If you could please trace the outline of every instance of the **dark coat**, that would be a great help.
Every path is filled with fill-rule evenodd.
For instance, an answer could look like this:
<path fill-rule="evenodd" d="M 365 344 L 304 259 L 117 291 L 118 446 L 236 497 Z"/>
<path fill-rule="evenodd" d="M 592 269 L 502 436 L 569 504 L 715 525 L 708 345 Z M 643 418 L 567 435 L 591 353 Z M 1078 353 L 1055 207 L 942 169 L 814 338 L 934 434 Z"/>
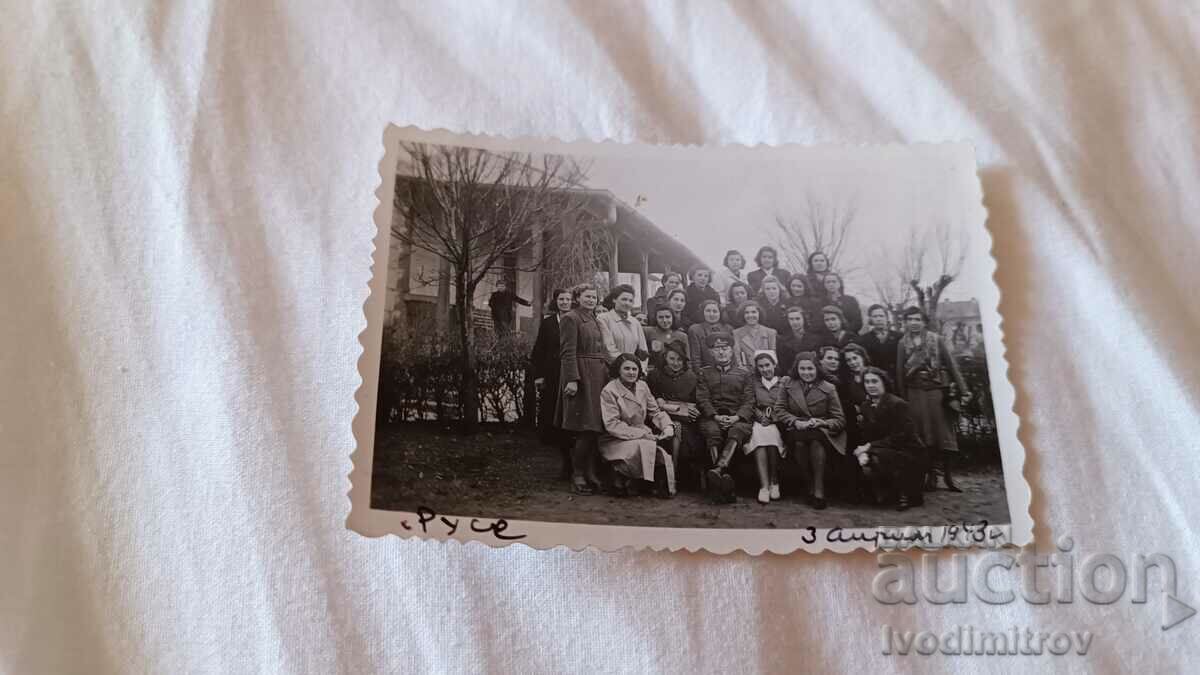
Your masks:
<path fill-rule="evenodd" d="M 834 385 L 824 380 L 817 380 L 806 393 L 802 381 L 797 378 L 789 378 L 785 386 L 779 389 L 780 399 L 774 407 L 775 420 L 784 429 L 790 432 L 794 430 L 793 424 L 798 420 L 823 419 L 832 423 L 830 427 L 819 430 L 824 438 L 841 454 L 846 454 L 845 414 Z"/>
<path fill-rule="evenodd" d="M 500 330 L 512 328 L 514 316 L 514 304 L 519 304 L 525 306 L 532 306 L 529 301 L 520 297 L 509 291 L 495 291 L 490 294 L 488 302 L 494 326 Z"/>
<path fill-rule="evenodd" d="M 893 394 L 885 393 L 877 404 L 873 405 L 866 401 L 859 404 L 859 445 L 869 443 L 874 447 L 885 447 L 917 455 L 923 455 L 924 450 L 907 402 Z"/>
<path fill-rule="evenodd" d="M 607 352 L 599 323 L 592 312 L 577 307 L 560 319 L 560 375 L 559 400 L 556 415 L 557 426 L 572 431 L 604 431 L 600 403 L 600 394 L 608 379 L 606 363 Z M 573 381 L 578 382 L 579 389 L 575 396 L 569 397 L 562 392 L 565 385 Z"/>
<path fill-rule="evenodd" d="M 760 291 L 763 279 L 768 275 L 765 270 L 760 268 L 750 272 L 747 276 L 747 282 L 755 295 Z M 785 294 L 792 276 L 789 271 L 781 267 L 776 267 L 773 271 L 773 276 L 778 279 Z"/>
<path fill-rule="evenodd" d="M 819 339 L 819 346 L 824 346 L 831 345 L 837 347 L 839 350 L 849 344 L 855 341 L 855 335 L 846 328 L 838 338 L 827 331 L 821 331 Z"/>
<path fill-rule="evenodd" d="M 806 295 L 798 298 L 789 296 L 785 303 L 788 308 L 798 306 L 804 310 L 806 331 L 819 332 L 823 327 L 821 310 L 824 305 L 823 298 Z M 784 321 L 786 326 L 786 309 L 784 315 Z"/>
<path fill-rule="evenodd" d="M 703 416 L 709 418 L 719 414 L 736 414 L 746 422 L 752 422 L 752 416 L 744 415 L 746 390 L 751 378 L 750 372 L 733 364 L 729 369 L 723 371 L 714 366 L 705 366 L 698 372 L 697 393 L 697 401 Z"/>
<path fill-rule="evenodd" d="M 857 299 L 853 296 L 842 294 L 836 303 L 826 297 L 824 300 L 824 305 L 833 305 L 837 306 L 842 310 L 845 317 L 843 328 L 850 333 L 856 335 L 862 330 L 863 324 L 863 318 L 861 308 Z"/>
<path fill-rule="evenodd" d="M 707 286 L 702 289 L 693 283 L 687 286 L 686 290 L 687 300 L 683 314 L 691 324 L 700 323 L 704 323 L 704 318 L 701 309 L 703 303 L 707 300 L 714 300 L 720 303 L 720 297 L 717 291 L 710 286 Z"/>
<path fill-rule="evenodd" d="M 867 400 L 867 394 L 863 384 L 855 380 L 854 376 L 845 366 L 839 374 L 839 383 L 836 388 L 846 416 L 847 441 L 850 449 L 862 443 L 857 411 L 859 406 Z"/>
<path fill-rule="evenodd" d="M 901 334 L 895 331 L 889 330 L 882 342 L 872 329 L 864 334 L 857 336 L 854 341 L 866 350 L 872 366 L 884 369 L 895 383 L 897 362 L 897 345 Z"/>
<path fill-rule="evenodd" d="M 542 318 L 530 357 L 533 379 L 544 378 L 543 393 L 549 393 L 549 398 L 542 398 L 550 404 L 543 403 L 538 410 L 538 426 L 544 428 L 553 426 L 558 395 L 561 390 L 559 383 L 559 376 L 561 369 L 559 319 L 557 314 L 551 314 Z"/>
<path fill-rule="evenodd" d="M 806 330 L 802 337 L 798 338 L 788 329 L 777 336 L 777 351 L 779 358 L 778 372 L 785 375 L 792 373 L 795 359 L 798 354 L 805 352 L 815 352 L 822 345 L 823 333 Z"/>
<path fill-rule="evenodd" d="M 689 368 L 685 368 L 678 373 L 673 374 L 668 372 L 666 368 L 659 368 L 649 374 L 647 381 L 650 389 L 656 398 L 673 401 L 697 403 L 697 394 L 698 378 L 695 372 Z"/>
<path fill-rule="evenodd" d="M 777 334 L 788 330 L 789 326 L 786 316 L 786 311 L 788 307 L 785 297 L 781 297 L 780 301 L 775 305 L 770 305 L 765 298 L 761 297 L 756 299 L 760 309 L 760 323 L 776 330 Z"/>

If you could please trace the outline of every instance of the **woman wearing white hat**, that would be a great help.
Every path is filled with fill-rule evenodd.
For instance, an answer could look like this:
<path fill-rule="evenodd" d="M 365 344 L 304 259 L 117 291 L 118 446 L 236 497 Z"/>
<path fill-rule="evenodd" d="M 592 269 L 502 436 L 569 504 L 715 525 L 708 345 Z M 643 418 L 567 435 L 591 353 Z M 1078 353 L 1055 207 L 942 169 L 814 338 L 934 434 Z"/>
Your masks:
<path fill-rule="evenodd" d="M 760 486 L 757 498 L 760 503 L 766 504 L 781 497 L 778 474 L 778 462 L 785 447 L 780 431 L 774 420 L 774 406 L 779 397 L 782 386 L 781 378 L 777 374 L 777 358 L 774 352 L 769 350 L 759 350 L 752 356 L 755 371 L 747 397 L 747 405 L 751 406 L 750 417 L 754 420 L 750 439 L 744 447 L 745 454 L 754 455 Z"/>

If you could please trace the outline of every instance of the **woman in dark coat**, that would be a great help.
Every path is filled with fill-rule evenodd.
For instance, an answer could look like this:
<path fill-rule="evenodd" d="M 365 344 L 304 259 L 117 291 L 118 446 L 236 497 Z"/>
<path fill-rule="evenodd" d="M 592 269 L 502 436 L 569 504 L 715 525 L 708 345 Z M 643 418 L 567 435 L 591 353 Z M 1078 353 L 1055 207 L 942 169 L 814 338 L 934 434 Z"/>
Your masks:
<path fill-rule="evenodd" d="M 720 297 L 716 290 L 711 287 L 710 283 L 712 276 L 711 270 L 703 265 L 692 269 L 689 275 L 691 282 L 686 289 L 687 301 L 684 314 L 689 324 L 704 322 L 703 311 L 703 304 L 710 300 L 717 301 L 720 307 Z"/>
<path fill-rule="evenodd" d="M 806 275 L 808 283 L 808 291 L 811 296 L 824 299 L 824 279 L 826 275 L 832 272 L 829 258 L 823 251 L 815 251 L 808 256 Z"/>
<path fill-rule="evenodd" d="M 843 281 L 839 275 L 831 272 L 823 278 L 826 306 L 836 306 L 842 310 L 844 328 L 853 336 L 857 336 L 863 325 L 863 320 L 860 306 L 855 296 L 845 295 Z"/>
<path fill-rule="evenodd" d="M 868 354 L 871 365 L 884 369 L 895 382 L 897 346 L 900 336 L 898 332 L 891 330 L 888 324 L 887 310 L 883 305 L 875 304 L 868 309 L 867 314 L 870 330 L 856 337 L 855 342 L 863 346 Z"/>
<path fill-rule="evenodd" d="M 760 322 L 764 325 L 773 329 L 778 333 L 787 329 L 786 312 L 787 308 L 786 295 L 781 284 L 773 277 L 768 277 L 762 281 L 759 294 L 754 298 L 760 307 Z"/>
<path fill-rule="evenodd" d="M 775 277 L 780 283 L 781 288 L 787 288 L 791 275 L 786 269 L 778 266 L 778 253 L 774 247 L 764 246 L 759 249 L 754 259 L 759 268 L 747 274 L 747 280 L 755 294 L 760 292 L 762 281 L 768 277 Z"/>
<path fill-rule="evenodd" d="M 724 321 L 735 329 L 742 327 L 745 323 L 742 317 L 742 306 L 750 300 L 750 287 L 742 281 L 732 281 L 729 288 L 727 300 L 723 312 Z"/>
<path fill-rule="evenodd" d="M 821 325 L 821 309 L 824 305 L 822 296 L 816 294 L 816 290 L 808 288 L 808 278 L 804 275 L 797 274 L 792 276 L 787 287 L 788 296 L 786 300 L 787 307 L 801 307 L 805 312 L 806 325 L 815 330 Z"/>
<path fill-rule="evenodd" d="M 668 293 L 666 297 L 666 306 L 670 307 L 674 314 L 676 328 L 682 331 L 686 331 L 691 322 L 686 316 L 685 311 L 687 300 L 687 294 L 685 289 L 676 289 Z"/>
<path fill-rule="evenodd" d="M 953 407 L 969 400 L 970 395 L 956 361 L 941 335 L 927 329 L 927 316 L 919 307 L 911 307 L 902 312 L 905 332 L 898 342 L 897 375 L 897 390 L 908 401 L 919 435 L 932 456 L 940 459 L 943 478 L 948 491 L 960 492 L 950 474 L 950 458 L 958 453 L 957 434 L 957 412 Z M 958 396 L 949 396 L 948 391 L 952 386 L 957 387 Z M 936 476 L 931 470 L 930 483 L 936 484 Z"/>
<path fill-rule="evenodd" d="M 833 305 L 827 305 L 822 310 L 823 321 L 825 329 L 825 333 L 822 339 L 822 345 L 832 345 L 840 349 L 854 341 L 855 335 L 845 329 L 845 316 L 841 308 Z"/>
<path fill-rule="evenodd" d="M 652 321 L 658 308 L 666 305 L 670 292 L 677 290 L 683 290 L 683 284 L 682 275 L 677 272 L 665 272 L 661 278 L 662 284 L 653 297 L 646 302 L 645 308 L 645 312 L 649 320 Z"/>
<path fill-rule="evenodd" d="M 674 340 L 666 344 L 661 366 L 652 371 L 647 378 L 647 382 L 660 408 L 669 414 L 677 430 L 670 441 L 671 454 L 676 467 L 677 476 L 692 478 L 686 482 L 693 485 L 699 485 L 699 475 L 706 464 L 700 453 L 704 450 L 704 442 L 697 425 L 700 415 L 697 398 L 697 376 L 688 363 L 688 345 Z"/>
<path fill-rule="evenodd" d="M 575 491 L 580 494 L 593 494 L 600 484 L 595 469 L 599 434 L 604 431 L 600 401 L 600 395 L 608 380 L 606 363 L 607 353 L 601 329 L 595 315 L 598 298 L 597 288 L 590 284 L 580 284 L 572 289 L 573 300 L 578 306 L 560 318 L 560 376 L 561 392 L 555 418 L 561 428 L 576 434 L 572 455 L 573 472 L 572 481 Z"/>
<path fill-rule="evenodd" d="M 549 313 L 541 319 L 530 358 L 535 387 L 538 393 L 538 405 L 537 422 L 540 438 L 544 444 L 562 447 L 564 477 L 570 478 L 570 435 L 555 426 L 555 414 L 560 388 L 559 377 L 561 368 L 559 327 L 561 318 L 572 309 L 572 295 L 570 291 L 556 288 L 551 297 Z"/>
<path fill-rule="evenodd" d="M 826 505 L 824 485 L 827 455 L 841 456 L 846 454 L 845 416 L 834 385 L 819 377 L 818 356 L 810 351 L 798 355 L 789 373 L 791 378 L 780 390 L 780 398 L 773 409 L 775 420 L 784 431 L 785 440 L 810 487 L 809 500 L 814 509 L 824 509 Z"/>
<path fill-rule="evenodd" d="M 867 399 L 858 406 L 859 428 L 859 443 L 852 452 L 875 489 L 877 499 L 893 492 L 898 495 L 897 509 L 903 511 L 910 507 L 923 504 L 922 488 L 928 460 L 926 450 L 919 437 L 907 402 L 887 391 L 889 378 L 885 371 L 876 367 L 869 367 L 863 377 Z"/>
<path fill-rule="evenodd" d="M 821 333 L 807 329 L 807 314 L 801 306 L 791 306 L 786 311 L 787 329 L 779 334 L 776 341 L 780 364 L 784 364 L 781 369 L 788 364 L 792 364 L 799 353 L 809 351 L 816 352 L 821 345 Z"/>
<path fill-rule="evenodd" d="M 864 347 L 851 342 L 841 350 L 841 365 L 837 390 L 846 415 L 847 446 L 853 448 L 860 444 L 860 432 L 856 410 L 868 398 L 863 380 L 869 366 L 869 358 Z M 834 473 L 844 498 L 853 503 L 860 503 L 869 500 L 858 461 L 848 452 L 844 459 L 835 469 Z"/>

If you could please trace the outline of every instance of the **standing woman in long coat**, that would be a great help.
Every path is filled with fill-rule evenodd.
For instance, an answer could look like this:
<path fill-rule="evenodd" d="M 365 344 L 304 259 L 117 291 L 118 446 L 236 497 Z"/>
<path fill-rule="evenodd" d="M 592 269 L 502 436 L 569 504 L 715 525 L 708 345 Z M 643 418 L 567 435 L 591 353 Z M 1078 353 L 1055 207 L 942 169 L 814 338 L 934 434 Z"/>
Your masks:
<path fill-rule="evenodd" d="M 551 297 L 549 312 L 541 320 L 530 358 L 535 387 L 539 394 L 537 421 L 539 436 L 544 444 L 558 446 L 562 449 L 564 478 L 570 478 L 570 436 L 555 425 L 555 415 L 560 391 L 559 378 L 561 369 L 560 350 L 560 319 L 572 310 L 572 295 L 570 291 L 556 288 Z"/>
<path fill-rule="evenodd" d="M 933 457 L 940 459 L 943 479 L 948 490 L 962 492 L 954 483 L 950 471 L 950 457 L 958 453 L 957 434 L 957 413 L 951 406 L 969 400 L 970 394 L 956 362 L 944 339 L 935 332 L 927 330 L 927 315 L 919 307 L 910 307 L 901 313 L 904 323 L 905 331 L 898 344 L 897 373 L 897 390 L 908 401 L 919 435 Z M 947 397 L 947 391 L 952 385 L 956 386 L 960 397 Z M 930 482 L 936 483 L 936 476 L 931 469 Z"/>
<path fill-rule="evenodd" d="M 560 319 L 560 377 L 561 393 L 555 418 L 562 429 L 575 433 L 575 442 L 572 451 L 572 485 L 578 494 L 593 494 L 600 485 L 595 466 L 598 436 L 604 429 L 600 404 L 600 394 L 607 381 L 606 350 L 602 332 L 594 312 L 599 300 L 597 288 L 591 284 L 579 284 L 571 290 L 576 307 Z"/>

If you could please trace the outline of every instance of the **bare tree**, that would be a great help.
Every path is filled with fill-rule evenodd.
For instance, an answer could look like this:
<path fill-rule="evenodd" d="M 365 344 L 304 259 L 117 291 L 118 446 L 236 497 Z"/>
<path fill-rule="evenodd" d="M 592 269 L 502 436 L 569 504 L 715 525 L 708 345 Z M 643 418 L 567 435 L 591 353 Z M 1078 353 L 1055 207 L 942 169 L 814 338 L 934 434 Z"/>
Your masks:
<path fill-rule="evenodd" d="M 555 288 L 568 288 L 582 282 L 592 282 L 608 258 L 613 244 L 608 223 L 584 211 L 579 211 L 573 222 L 564 221 L 552 237 L 547 238 L 542 269 L 545 282 L 545 293 L 549 293 Z M 549 298 L 538 298 L 543 302 Z"/>
<path fill-rule="evenodd" d="M 808 259 L 811 254 L 819 251 L 825 253 L 830 263 L 830 269 L 839 271 L 843 276 L 850 271 L 839 266 L 838 261 L 843 252 L 857 213 L 857 198 L 853 197 L 843 201 L 822 199 L 809 190 L 806 195 L 804 211 L 798 216 L 789 219 L 777 214 L 775 224 L 782 265 L 789 267 L 792 271 L 802 273 L 807 270 Z"/>
<path fill-rule="evenodd" d="M 583 204 L 576 188 L 586 179 L 585 171 L 570 159 L 555 155 L 536 156 L 522 153 L 497 153 L 480 149 L 403 142 L 409 171 L 397 177 L 394 207 L 402 217 L 393 221 L 392 235 L 414 249 L 426 251 L 444 261 L 456 294 L 455 311 L 463 357 L 460 361 L 460 388 L 463 430 L 473 434 L 479 423 L 477 360 L 475 345 L 473 303 L 478 285 L 493 271 L 515 269 L 503 263 L 514 258 L 542 231 L 570 216 Z M 543 261 L 534 259 L 524 270 L 535 270 Z"/>
<path fill-rule="evenodd" d="M 872 267 L 872 278 L 879 297 L 896 318 L 900 310 L 911 303 L 923 309 L 928 316 L 931 329 L 939 329 L 938 314 L 940 298 L 947 287 L 961 274 L 970 242 L 968 234 L 952 227 L 947 222 L 940 222 L 936 226 L 912 231 L 896 259 L 892 259 L 884 249 L 880 250 Z"/>

